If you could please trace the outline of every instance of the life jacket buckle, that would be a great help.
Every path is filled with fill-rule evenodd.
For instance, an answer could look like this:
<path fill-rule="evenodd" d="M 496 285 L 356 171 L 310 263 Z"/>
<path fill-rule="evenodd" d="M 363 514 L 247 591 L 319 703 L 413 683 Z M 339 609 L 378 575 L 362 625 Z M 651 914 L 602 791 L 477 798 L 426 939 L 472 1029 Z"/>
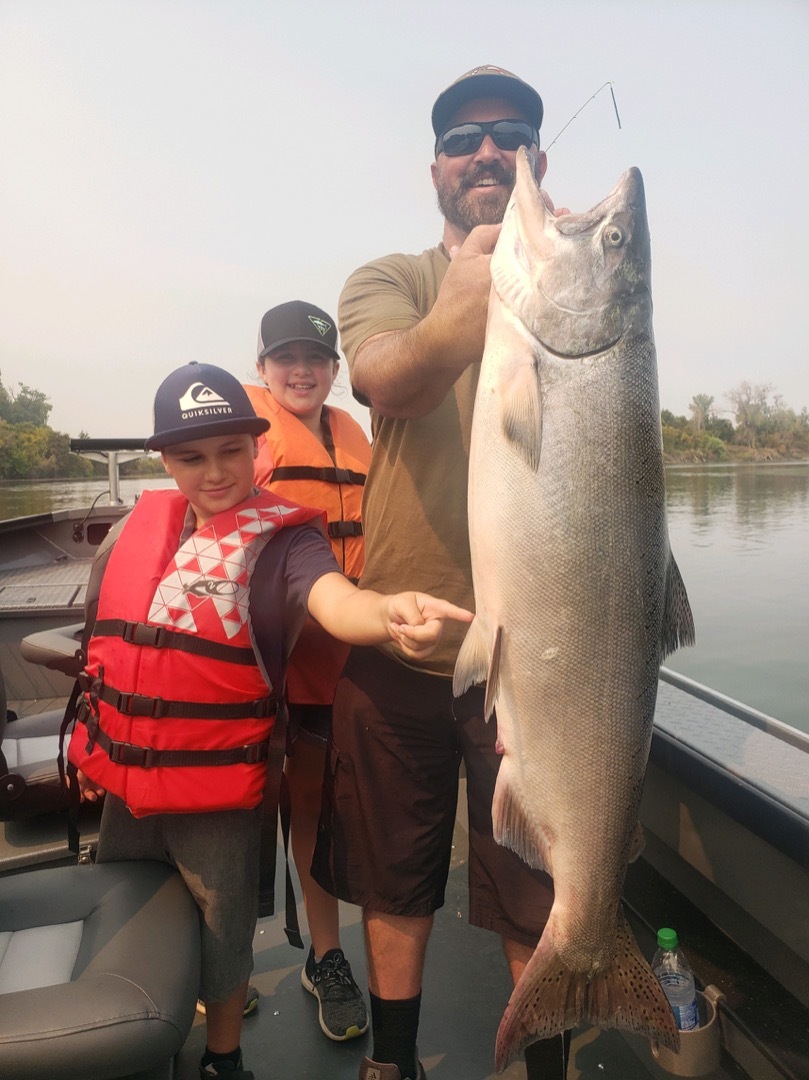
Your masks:
<path fill-rule="evenodd" d="M 165 627 L 153 626 L 143 623 L 136 623 L 125 623 L 121 639 L 127 643 L 150 646 L 156 648 L 165 647 Z"/>
<path fill-rule="evenodd" d="M 141 694 L 120 692 L 115 707 L 117 711 L 125 715 L 136 716 L 146 716 L 156 719 L 162 719 L 166 714 L 166 702 L 163 698 L 146 696 Z"/>
<path fill-rule="evenodd" d="M 262 752 L 265 744 L 261 743 L 256 743 L 243 746 L 244 754 L 244 762 L 247 764 L 256 764 L 264 759 Z"/>

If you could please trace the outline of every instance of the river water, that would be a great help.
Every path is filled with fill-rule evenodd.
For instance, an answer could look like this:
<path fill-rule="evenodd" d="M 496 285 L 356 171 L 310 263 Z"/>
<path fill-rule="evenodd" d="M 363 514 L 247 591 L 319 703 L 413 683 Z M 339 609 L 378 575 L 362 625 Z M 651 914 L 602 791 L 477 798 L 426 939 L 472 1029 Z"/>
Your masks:
<path fill-rule="evenodd" d="M 746 704 L 805 731 L 809 731 L 809 462 L 748 465 L 675 466 L 667 469 L 668 515 L 672 548 L 686 584 L 696 623 L 697 646 L 679 651 L 665 661 L 667 666 Z M 104 480 L 0 484 L 0 519 L 88 504 L 107 487 Z M 121 480 L 121 496 L 128 502 L 143 488 L 171 486 L 169 479 Z"/>

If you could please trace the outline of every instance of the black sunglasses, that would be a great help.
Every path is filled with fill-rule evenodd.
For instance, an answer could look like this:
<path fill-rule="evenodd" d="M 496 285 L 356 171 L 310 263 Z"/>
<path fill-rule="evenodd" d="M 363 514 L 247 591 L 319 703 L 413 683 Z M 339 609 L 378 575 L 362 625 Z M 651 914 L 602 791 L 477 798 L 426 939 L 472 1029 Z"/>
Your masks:
<path fill-rule="evenodd" d="M 490 135 L 496 147 L 503 151 L 515 151 L 521 146 L 528 147 L 539 142 L 538 131 L 525 121 L 505 119 L 492 122 L 471 122 L 452 127 L 437 138 L 435 152 L 437 157 L 442 152 L 450 157 L 467 155 L 477 152 L 487 134 Z"/>

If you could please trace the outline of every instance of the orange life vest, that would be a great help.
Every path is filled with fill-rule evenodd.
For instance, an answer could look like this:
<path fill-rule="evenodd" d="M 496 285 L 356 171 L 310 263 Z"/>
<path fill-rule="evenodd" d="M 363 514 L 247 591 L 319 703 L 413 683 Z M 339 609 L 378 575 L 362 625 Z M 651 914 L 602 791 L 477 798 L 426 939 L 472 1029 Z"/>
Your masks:
<path fill-rule="evenodd" d="M 268 744 L 274 721 L 276 698 L 257 663 L 251 640 L 248 609 L 251 575 L 260 552 L 279 528 L 317 518 L 319 511 L 290 504 L 263 493 L 215 516 L 179 546 L 189 502 L 177 491 L 153 491 L 142 494 L 113 549 L 101 585 L 97 618 L 88 647 L 88 661 L 81 680 L 86 699 L 69 746 L 69 760 L 99 785 L 123 799 L 135 817 L 156 813 L 253 808 L 260 803 L 264 789 Z"/>
<path fill-rule="evenodd" d="M 271 428 L 260 438 L 255 473 L 256 484 L 283 498 L 325 510 L 332 549 L 344 573 L 354 581 L 358 580 L 364 564 L 364 542 L 361 523 L 362 492 L 371 458 L 371 447 L 360 425 L 344 410 L 323 406 L 323 420 L 326 445 L 322 444 L 297 417 L 281 406 L 266 387 L 247 385 L 245 389 L 258 415 L 271 421 Z M 331 705 L 338 679 L 350 647 L 328 636 L 313 620 L 307 620 L 291 656 L 287 676 L 288 700 L 293 703 Z"/>

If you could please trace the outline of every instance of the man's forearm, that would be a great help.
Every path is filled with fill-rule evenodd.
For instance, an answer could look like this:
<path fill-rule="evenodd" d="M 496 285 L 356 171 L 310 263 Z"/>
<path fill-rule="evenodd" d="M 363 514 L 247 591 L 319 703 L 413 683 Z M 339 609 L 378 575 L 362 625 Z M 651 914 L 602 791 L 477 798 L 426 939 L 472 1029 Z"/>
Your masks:
<path fill-rule="evenodd" d="M 435 333 L 429 316 L 411 328 L 391 331 L 371 337 L 360 346 L 352 367 L 352 385 L 382 416 L 404 419 L 420 418 L 436 409 L 468 364 L 469 359 Z"/>

